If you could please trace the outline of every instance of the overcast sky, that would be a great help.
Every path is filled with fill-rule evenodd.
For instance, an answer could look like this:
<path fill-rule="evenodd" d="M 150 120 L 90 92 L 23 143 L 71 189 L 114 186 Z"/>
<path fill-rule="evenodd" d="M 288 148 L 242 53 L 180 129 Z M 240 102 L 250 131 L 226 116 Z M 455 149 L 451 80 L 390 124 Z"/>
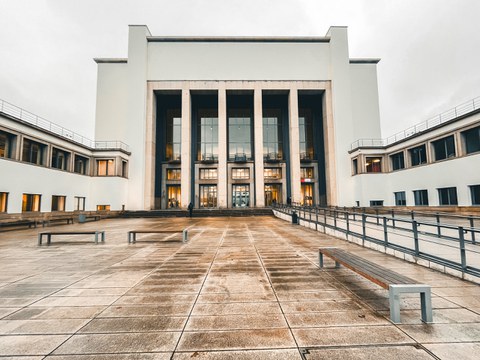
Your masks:
<path fill-rule="evenodd" d="M 377 57 L 382 59 L 378 66 L 378 83 L 383 137 L 388 136 L 480 95 L 480 0 L 474 0 L 180 0 L 0 0 L 0 98 L 93 139 L 96 90 L 96 65 L 91 58 L 98 57 L 127 57 L 128 24 L 146 24 L 153 35 L 230 36 L 324 36 L 330 26 L 348 26 L 350 57 Z"/>

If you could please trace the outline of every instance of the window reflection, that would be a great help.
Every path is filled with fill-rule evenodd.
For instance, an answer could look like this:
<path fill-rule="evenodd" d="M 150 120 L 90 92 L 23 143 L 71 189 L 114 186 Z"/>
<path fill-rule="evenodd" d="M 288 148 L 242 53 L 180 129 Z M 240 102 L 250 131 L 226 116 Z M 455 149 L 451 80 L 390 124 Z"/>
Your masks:
<path fill-rule="evenodd" d="M 278 109 L 266 109 L 264 113 L 265 117 L 263 119 L 263 150 L 264 160 L 270 161 L 275 160 L 283 160 L 283 147 L 282 136 L 283 138 L 281 119 L 281 111 Z"/>
<path fill-rule="evenodd" d="M 198 123 L 197 155 L 197 161 L 218 161 L 218 118 L 216 115 L 216 111 L 212 110 L 200 110 L 200 120 Z"/>
<path fill-rule="evenodd" d="M 314 135 L 313 128 L 312 114 L 310 109 L 300 109 L 299 114 L 299 126 L 300 148 L 300 158 L 303 160 L 314 160 L 313 133 Z"/>
<path fill-rule="evenodd" d="M 228 136 L 229 144 L 229 161 L 244 161 L 252 159 L 251 132 L 251 119 L 248 108 L 231 111 L 232 115 L 228 118 L 229 132 Z"/>
<path fill-rule="evenodd" d="M 166 128 L 166 161 L 180 161 L 181 157 L 181 117 L 179 109 L 172 109 L 167 111 Z"/>

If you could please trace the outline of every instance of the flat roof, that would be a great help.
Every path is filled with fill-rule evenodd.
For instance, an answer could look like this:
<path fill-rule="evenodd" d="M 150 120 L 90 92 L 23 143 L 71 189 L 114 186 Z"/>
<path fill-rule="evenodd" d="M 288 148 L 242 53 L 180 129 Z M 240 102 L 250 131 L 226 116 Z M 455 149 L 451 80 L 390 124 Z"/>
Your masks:
<path fill-rule="evenodd" d="M 272 42 L 301 43 L 326 43 L 330 42 L 330 37 L 255 37 L 257 36 L 251 37 L 245 36 L 235 37 L 193 37 L 187 36 L 183 37 L 171 36 L 147 36 L 147 41 L 152 42 L 261 42 L 265 43 Z"/>

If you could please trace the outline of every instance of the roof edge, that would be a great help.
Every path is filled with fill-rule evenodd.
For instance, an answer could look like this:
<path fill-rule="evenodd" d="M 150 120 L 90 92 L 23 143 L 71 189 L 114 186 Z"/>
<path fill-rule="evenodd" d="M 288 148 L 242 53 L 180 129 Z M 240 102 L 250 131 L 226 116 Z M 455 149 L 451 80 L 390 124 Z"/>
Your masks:
<path fill-rule="evenodd" d="M 349 61 L 350 64 L 376 64 L 380 62 L 382 60 L 379 58 L 353 58 L 349 59 Z"/>
<path fill-rule="evenodd" d="M 326 43 L 330 42 L 330 37 L 247 37 L 207 37 L 173 36 L 147 36 L 147 41 L 152 42 L 283 42 L 316 43 Z"/>
<path fill-rule="evenodd" d="M 97 64 L 104 63 L 127 63 L 129 59 L 125 58 L 95 58 L 93 59 Z"/>

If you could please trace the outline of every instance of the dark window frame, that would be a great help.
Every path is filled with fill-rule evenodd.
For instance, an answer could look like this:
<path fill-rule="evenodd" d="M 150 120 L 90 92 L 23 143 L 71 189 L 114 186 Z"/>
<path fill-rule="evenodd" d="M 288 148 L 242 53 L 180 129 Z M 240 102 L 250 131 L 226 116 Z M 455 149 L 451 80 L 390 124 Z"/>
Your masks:
<path fill-rule="evenodd" d="M 480 152 L 480 126 L 478 126 L 461 132 L 461 134 L 464 146 L 465 152 L 467 155 L 476 153 Z"/>
<path fill-rule="evenodd" d="M 434 156 L 434 160 L 437 161 L 445 160 L 451 158 L 456 157 L 455 140 L 454 135 L 451 135 L 431 142 L 433 150 Z"/>
<path fill-rule="evenodd" d="M 427 189 L 421 189 L 417 190 L 413 190 L 414 196 L 414 205 L 417 206 L 429 206 L 428 191 Z"/>
<path fill-rule="evenodd" d="M 480 206 L 480 185 L 471 185 L 469 186 L 470 190 L 472 206 Z"/>
<path fill-rule="evenodd" d="M 410 159 L 410 163 L 412 167 L 422 165 L 427 163 L 428 162 L 426 150 L 426 144 L 421 144 L 421 145 L 408 149 L 408 151 Z"/>
<path fill-rule="evenodd" d="M 389 156 L 390 158 L 392 169 L 392 171 L 396 171 L 398 170 L 405 169 L 405 159 L 404 152 L 402 151 L 400 151 Z"/>
<path fill-rule="evenodd" d="M 439 198 L 439 205 L 442 206 L 456 206 L 458 205 L 458 201 L 457 188 L 455 187 L 447 187 L 445 188 L 439 188 L 437 189 Z"/>
<path fill-rule="evenodd" d="M 406 206 L 406 192 L 404 191 L 397 191 L 399 192 L 394 192 L 395 202 L 395 206 Z"/>

